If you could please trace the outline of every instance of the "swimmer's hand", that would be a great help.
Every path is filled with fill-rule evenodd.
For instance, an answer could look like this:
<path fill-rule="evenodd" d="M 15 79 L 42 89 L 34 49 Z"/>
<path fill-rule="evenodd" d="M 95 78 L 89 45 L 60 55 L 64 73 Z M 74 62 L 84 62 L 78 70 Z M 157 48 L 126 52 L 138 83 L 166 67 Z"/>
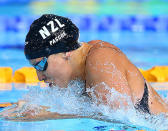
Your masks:
<path fill-rule="evenodd" d="M 38 116 L 43 115 L 47 113 L 47 111 L 46 110 L 50 107 L 40 106 L 40 109 L 39 107 L 38 112 L 34 111 L 36 110 L 30 109 L 25 110 L 23 109 L 26 103 L 26 101 L 20 100 L 21 101 L 17 101 L 19 102 L 11 106 L 6 108 L 4 111 L 0 112 L 0 117 L 10 120 L 19 120 L 34 119 Z"/>
<path fill-rule="evenodd" d="M 6 107 L 5 110 L 4 109 L 1 113 L 0 111 L 0 117 L 4 117 L 4 118 L 12 116 L 17 112 L 15 111 L 19 111 L 17 110 L 22 107 L 26 102 L 24 101 L 18 101 L 18 103 L 16 103 L 11 106 Z M 15 113 L 14 114 L 14 112 L 15 112 Z"/>
<path fill-rule="evenodd" d="M 50 108 L 49 107 L 41 106 L 40 107 L 37 113 L 35 110 L 31 110 L 31 109 L 23 111 L 23 109 L 26 103 L 25 101 L 18 101 L 18 102 L 15 106 L 15 107 L 8 109 L 4 110 L 5 111 L 0 112 L 0 117 L 4 118 L 8 120 L 17 121 L 33 121 L 40 120 L 55 119 L 72 118 L 77 118 L 82 116 L 73 115 L 69 114 L 59 114 L 55 112 L 51 112 L 46 110 Z"/>

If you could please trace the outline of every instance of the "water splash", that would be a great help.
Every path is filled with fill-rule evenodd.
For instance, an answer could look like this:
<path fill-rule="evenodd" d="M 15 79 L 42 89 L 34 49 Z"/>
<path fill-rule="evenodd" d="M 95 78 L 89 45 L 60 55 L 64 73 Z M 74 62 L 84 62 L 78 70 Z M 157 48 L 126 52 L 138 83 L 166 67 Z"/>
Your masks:
<path fill-rule="evenodd" d="M 46 88 L 42 89 L 39 87 L 30 87 L 29 92 L 22 98 L 27 101 L 27 104 L 24 106 L 23 111 L 32 109 L 37 111 L 36 112 L 37 114 L 40 108 L 39 105 L 47 106 L 50 107 L 49 111 L 54 112 L 56 112 L 62 114 L 75 114 L 83 116 L 97 115 L 102 114 L 103 116 L 102 118 L 106 120 L 114 121 L 118 121 L 122 123 L 125 123 L 125 125 L 130 125 L 133 127 L 143 127 L 139 129 L 161 130 L 165 130 L 168 129 L 168 118 L 165 114 L 155 115 L 143 114 L 135 110 L 134 106 L 131 102 L 130 98 L 126 95 L 121 94 L 114 89 L 109 88 L 104 82 L 100 83 L 94 87 L 90 88 L 85 91 L 85 86 L 83 82 L 79 81 L 73 81 L 69 83 L 68 88 L 60 88 L 56 86 L 57 87 L 51 88 Z M 104 104 L 102 101 L 101 93 L 99 99 L 96 97 L 94 89 L 98 86 L 102 86 L 109 92 L 107 96 L 106 94 L 106 99 L 108 99 L 108 102 Z M 116 105 L 115 101 L 117 100 L 122 100 L 122 98 L 126 100 L 128 105 L 126 109 L 123 102 L 119 101 L 119 104 Z M 87 92 L 91 98 L 88 97 L 85 92 Z M 118 105 L 118 108 L 113 108 Z"/>
<path fill-rule="evenodd" d="M 39 105 L 46 106 L 50 107 L 49 111 L 54 112 L 56 112 L 62 114 L 76 114 L 84 116 L 93 115 L 94 112 L 94 115 L 97 111 L 92 108 L 93 107 L 96 105 L 90 101 L 92 100 L 86 95 L 84 95 L 85 90 L 84 85 L 84 83 L 80 81 L 71 81 L 68 86 L 68 88 L 60 88 L 57 86 L 53 88 L 46 88 L 42 90 L 38 87 L 34 88 L 30 88 L 28 93 L 23 97 L 23 100 L 27 101 L 27 105 L 35 105 L 31 107 L 33 108 L 33 109 L 38 107 Z"/>

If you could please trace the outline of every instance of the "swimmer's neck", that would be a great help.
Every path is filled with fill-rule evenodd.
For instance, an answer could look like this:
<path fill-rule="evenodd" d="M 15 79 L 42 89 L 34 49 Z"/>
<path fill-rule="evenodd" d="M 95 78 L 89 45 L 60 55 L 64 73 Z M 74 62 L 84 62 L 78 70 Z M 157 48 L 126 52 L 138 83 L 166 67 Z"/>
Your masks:
<path fill-rule="evenodd" d="M 72 72 L 73 72 L 71 79 L 72 80 L 79 79 L 83 81 L 85 81 L 85 66 L 87 55 L 91 47 L 89 44 L 83 42 L 82 44 L 81 42 L 81 47 L 78 49 L 71 52 L 72 54 L 70 59 L 71 59 Z"/>

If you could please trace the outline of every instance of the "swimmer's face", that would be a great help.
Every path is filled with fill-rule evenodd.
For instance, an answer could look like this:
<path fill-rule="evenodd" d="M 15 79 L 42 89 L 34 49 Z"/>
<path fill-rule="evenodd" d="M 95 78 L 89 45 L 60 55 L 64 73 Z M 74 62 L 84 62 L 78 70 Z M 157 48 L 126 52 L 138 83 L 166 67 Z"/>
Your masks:
<path fill-rule="evenodd" d="M 38 78 L 40 81 L 44 80 L 47 84 L 48 82 L 50 87 L 57 85 L 60 87 L 67 87 L 68 84 L 71 78 L 72 72 L 72 71 L 71 67 L 69 63 L 68 57 L 67 55 L 66 57 L 64 53 L 60 53 L 58 54 L 54 54 L 49 56 L 47 60 L 48 65 L 45 71 L 40 71 L 36 69 L 37 74 Z M 42 58 L 38 58 L 36 59 L 30 60 L 30 62 L 32 65 L 36 65 L 38 63 L 42 60 L 43 60 L 43 56 Z"/>

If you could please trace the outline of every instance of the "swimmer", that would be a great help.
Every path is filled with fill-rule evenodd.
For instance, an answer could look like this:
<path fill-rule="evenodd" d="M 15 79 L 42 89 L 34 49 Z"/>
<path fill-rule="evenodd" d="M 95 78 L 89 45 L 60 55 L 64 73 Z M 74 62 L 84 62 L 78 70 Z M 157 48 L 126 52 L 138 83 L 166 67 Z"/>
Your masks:
<path fill-rule="evenodd" d="M 75 26 L 70 19 L 64 17 L 51 14 L 47 14 L 42 16 L 33 22 L 28 33 L 26 37 L 24 50 L 26 58 L 28 59 L 31 64 L 36 70 L 39 80 L 42 81 L 44 80 L 52 88 L 57 85 L 61 88 L 66 88 L 69 82 L 73 80 L 82 80 L 85 84 L 85 89 L 94 89 L 93 91 L 98 100 L 98 104 L 107 104 L 110 100 L 106 97 L 108 94 L 113 95 L 100 83 L 105 83 L 109 88 L 114 89 L 118 92 L 129 97 L 136 111 L 149 114 L 153 114 L 168 113 L 168 106 L 151 86 L 144 78 L 136 66 L 130 62 L 126 56 L 119 48 L 114 45 L 104 41 L 100 40 L 94 40 L 87 42 L 78 42 L 79 34 L 79 29 Z M 72 115 L 63 115 L 56 113 L 52 113 L 45 110 L 48 107 L 43 107 L 40 113 L 35 116 L 31 116 L 30 113 L 26 113 L 25 118 L 39 119 L 62 118 L 72 118 L 76 116 Z M 116 109 L 120 108 L 120 102 L 121 100 L 126 108 L 128 105 L 128 101 L 123 98 L 117 98 L 115 102 L 110 104 L 111 109 Z M 24 101 L 20 101 L 15 109 L 11 111 L 15 110 L 24 105 Z M 88 92 L 84 93 L 92 99 L 92 95 Z M 11 113 L 11 116 L 15 116 L 15 114 Z"/>

